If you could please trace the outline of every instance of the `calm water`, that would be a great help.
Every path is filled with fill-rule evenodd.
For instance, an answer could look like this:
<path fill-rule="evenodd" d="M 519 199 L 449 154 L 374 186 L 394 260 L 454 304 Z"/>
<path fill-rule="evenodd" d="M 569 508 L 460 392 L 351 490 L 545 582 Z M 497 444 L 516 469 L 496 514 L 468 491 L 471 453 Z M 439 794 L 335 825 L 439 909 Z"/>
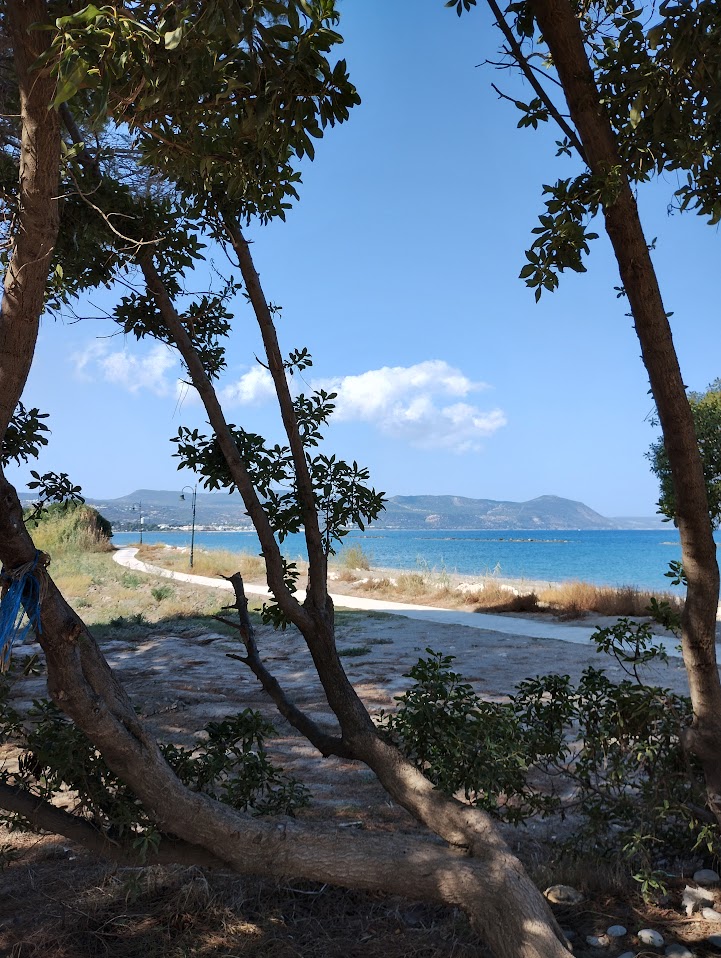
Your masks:
<path fill-rule="evenodd" d="M 669 580 L 663 577 L 670 561 L 681 559 L 677 530 L 670 528 L 650 531 L 444 531 L 440 530 L 351 532 L 344 541 L 349 545 L 360 545 L 369 558 L 372 566 L 410 570 L 429 569 L 475 575 L 495 572 L 499 576 L 546 581 L 580 579 L 598 584 L 627 585 L 657 589 L 669 589 Z M 197 532 L 195 541 L 197 547 L 258 554 L 259 545 L 254 532 Z M 146 532 L 144 542 L 189 546 L 190 532 Z M 284 541 L 283 550 L 290 558 L 303 557 L 305 552 L 302 535 L 292 535 Z M 116 533 L 112 540 L 117 546 L 137 541 L 137 533 Z"/>

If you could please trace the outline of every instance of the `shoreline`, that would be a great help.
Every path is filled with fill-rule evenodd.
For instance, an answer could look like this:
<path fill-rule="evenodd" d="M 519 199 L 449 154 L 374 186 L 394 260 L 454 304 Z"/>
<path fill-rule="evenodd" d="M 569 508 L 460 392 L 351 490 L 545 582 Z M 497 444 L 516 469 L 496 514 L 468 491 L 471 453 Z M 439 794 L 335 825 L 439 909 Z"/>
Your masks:
<path fill-rule="evenodd" d="M 599 587 L 621 588 L 628 587 L 655 593 L 681 594 L 665 577 L 669 560 L 680 558 L 680 543 L 671 541 L 673 530 L 494 530 L 381 530 L 350 534 L 340 545 L 338 555 L 330 560 L 345 565 L 347 551 L 363 553 L 375 573 L 395 575 L 402 573 L 462 577 L 465 581 L 495 579 L 512 585 L 553 587 L 565 582 L 580 581 Z M 255 533 L 249 530 L 230 532 L 220 530 L 200 531 L 196 529 L 195 549 L 217 550 L 255 555 L 261 550 Z M 189 545 L 192 529 L 188 528 L 143 533 L 144 544 Z M 284 541 L 282 550 L 290 561 L 302 561 L 306 554 L 304 537 L 295 533 Z M 137 543 L 139 531 L 132 530 L 114 535 L 112 541 L 119 546 Z M 612 532 L 611 536 L 599 535 L 599 531 Z"/>

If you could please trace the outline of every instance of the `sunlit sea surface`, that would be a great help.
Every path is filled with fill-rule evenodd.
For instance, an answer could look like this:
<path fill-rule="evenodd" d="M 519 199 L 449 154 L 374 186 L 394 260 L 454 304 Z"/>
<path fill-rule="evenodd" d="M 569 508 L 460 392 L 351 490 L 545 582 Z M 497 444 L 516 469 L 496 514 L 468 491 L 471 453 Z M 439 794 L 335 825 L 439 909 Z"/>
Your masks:
<path fill-rule="evenodd" d="M 434 530 L 404 531 L 384 530 L 349 533 L 343 544 L 360 546 L 369 558 L 372 567 L 481 575 L 494 574 L 502 577 L 550 582 L 578 579 L 597 584 L 630 585 L 658 590 L 669 588 L 669 579 L 664 576 L 670 561 L 681 558 L 678 532 L 671 526 L 660 530 L 646 531 L 543 531 L 536 529 L 528 531 L 452 531 Z M 219 549 L 257 554 L 260 548 L 256 535 L 250 532 L 196 532 L 195 545 L 204 549 Z M 144 542 L 189 547 L 190 531 L 143 532 Z M 306 557 L 302 534 L 288 536 L 282 549 L 289 558 Z M 115 533 L 113 541 L 116 546 L 138 541 L 138 533 Z"/>

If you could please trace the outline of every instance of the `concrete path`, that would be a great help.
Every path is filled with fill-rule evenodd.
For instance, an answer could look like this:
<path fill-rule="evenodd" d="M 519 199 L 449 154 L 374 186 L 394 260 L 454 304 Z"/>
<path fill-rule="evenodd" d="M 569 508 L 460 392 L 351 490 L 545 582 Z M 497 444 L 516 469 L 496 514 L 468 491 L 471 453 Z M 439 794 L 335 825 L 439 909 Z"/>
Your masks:
<path fill-rule="evenodd" d="M 559 622 L 484 613 L 478 613 L 354 596 L 330 594 L 335 607 L 366 611 L 375 611 L 447 625 L 461 626 L 524 637 L 560 640 L 576 644 L 588 644 L 596 629 L 595 625 L 570 625 Z M 231 584 L 225 580 L 205 577 L 166 569 L 140 561 L 135 556 L 138 550 L 133 547 L 126 547 L 117 550 L 113 555 L 114 561 L 127 568 L 201 586 L 233 592 Z M 267 585 L 244 582 L 246 593 L 267 598 L 271 594 Z M 678 657 L 677 640 L 657 635 L 658 643 L 664 646 L 669 656 Z M 303 594 L 296 591 L 296 597 L 302 602 Z"/>

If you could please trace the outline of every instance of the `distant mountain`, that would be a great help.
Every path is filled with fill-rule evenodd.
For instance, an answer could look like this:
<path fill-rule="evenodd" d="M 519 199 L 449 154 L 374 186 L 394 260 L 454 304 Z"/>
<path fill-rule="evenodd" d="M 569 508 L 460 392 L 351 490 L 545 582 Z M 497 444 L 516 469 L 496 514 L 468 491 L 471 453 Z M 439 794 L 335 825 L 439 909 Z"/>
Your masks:
<path fill-rule="evenodd" d="M 604 517 L 582 503 L 547 494 L 526 502 L 501 501 L 450 496 L 395 496 L 388 501 L 385 512 L 375 525 L 388 529 L 406 529 L 433 528 L 454 530 L 495 529 L 511 530 L 556 529 L 616 529 L 620 527 L 616 521 Z"/>
<path fill-rule="evenodd" d="M 138 530 L 141 512 L 145 529 L 190 526 L 192 514 L 192 493 L 186 490 L 184 499 L 180 499 L 180 491 L 168 491 L 141 489 L 122 497 L 113 499 L 87 499 L 88 504 L 93 506 L 110 521 L 116 531 Z M 196 503 L 196 528 L 225 529 L 252 528 L 239 493 L 198 493 Z"/>
<path fill-rule="evenodd" d="M 606 518 L 583 503 L 551 495 L 544 495 L 526 502 L 501 501 L 453 496 L 420 495 L 416 496 L 394 496 L 388 500 L 385 511 L 372 526 L 377 529 L 417 530 L 427 528 L 454 530 L 492 530 L 651 529 L 664 527 L 659 517 L 639 518 Z M 175 528 L 191 525 L 191 499 L 187 491 L 185 500 L 180 500 L 180 492 L 141 489 L 117 499 L 88 499 L 88 504 L 92 505 L 111 522 L 116 531 L 139 529 L 140 505 L 145 528 Z M 206 493 L 197 494 L 196 529 L 246 529 L 252 527 L 239 494 Z M 24 501 L 29 502 L 33 497 L 27 496 Z"/>

